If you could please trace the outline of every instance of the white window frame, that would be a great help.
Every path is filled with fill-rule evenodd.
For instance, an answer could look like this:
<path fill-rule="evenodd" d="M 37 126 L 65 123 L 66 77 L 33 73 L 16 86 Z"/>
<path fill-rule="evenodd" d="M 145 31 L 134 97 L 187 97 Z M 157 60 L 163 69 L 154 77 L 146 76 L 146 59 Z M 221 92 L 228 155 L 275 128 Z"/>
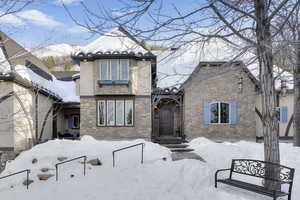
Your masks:
<path fill-rule="evenodd" d="M 124 122 L 125 126 L 134 126 L 134 118 L 135 108 L 135 104 L 134 100 L 125 100 L 124 103 Z M 132 117 L 131 121 L 132 119 L 132 124 L 128 124 L 126 118 L 127 117 L 126 114 L 126 103 L 127 101 L 131 101 L 132 103 Z"/>
<path fill-rule="evenodd" d="M 98 117 L 97 121 L 97 125 L 100 126 L 106 126 L 106 101 L 104 100 L 101 100 L 97 101 L 97 119 Z M 99 114 L 100 116 L 99 109 L 100 103 L 104 103 L 104 111 L 103 109 L 104 115 L 104 124 L 100 124 L 100 119 Z"/>
<path fill-rule="evenodd" d="M 102 75 L 102 67 L 101 65 L 102 61 L 107 61 L 108 67 L 108 71 L 107 69 L 108 76 L 107 74 L 108 79 L 105 79 L 106 80 L 115 81 L 122 80 L 126 80 L 126 81 L 130 79 L 129 68 L 129 59 L 102 59 L 104 60 L 99 60 L 98 65 L 100 81 L 101 80 L 105 80 L 104 79 L 102 79 Z M 112 79 L 112 74 L 111 61 L 113 60 L 117 60 L 117 79 L 115 80 Z M 127 71 L 128 77 L 127 79 L 123 79 L 122 71 L 121 60 L 123 61 L 126 60 L 127 62 Z"/>
<path fill-rule="evenodd" d="M 110 64 L 109 60 L 105 59 L 101 60 L 100 59 L 98 63 L 99 75 L 99 79 L 102 80 L 110 80 L 111 79 L 110 74 Z M 107 73 L 107 79 L 102 79 L 102 68 L 101 64 L 103 61 L 107 61 L 108 69 L 107 67 L 107 71 L 108 75 Z"/>
<path fill-rule="evenodd" d="M 119 80 L 129 80 L 129 75 L 130 77 L 129 70 L 129 59 L 119 59 L 119 69 L 118 67 L 119 71 Z M 127 70 L 128 78 L 127 79 L 123 79 L 122 68 L 121 61 L 125 61 L 123 60 L 127 61 Z"/>
<path fill-rule="evenodd" d="M 221 101 L 217 101 L 219 102 L 215 102 L 209 103 L 209 114 L 211 117 L 211 105 L 214 104 L 218 104 L 218 121 L 217 123 L 211 122 L 211 118 L 210 116 L 209 124 L 221 124 L 223 125 L 230 124 L 231 120 L 231 108 L 230 103 Z M 229 116 L 228 123 L 221 123 L 221 103 L 228 104 L 229 106 Z"/>
<path fill-rule="evenodd" d="M 97 103 L 97 126 L 102 127 L 132 127 L 134 126 L 135 112 L 135 103 L 134 99 L 105 99 L 101 100 L 98 100 Z M 116 106 L 118 101 L 123 101 L 123 122 L 122 126 L 121 124 L 117 124 L 117 106 Z M 126 120 L 126 102 L 128 101 L 132 102 L 132 124 L 128 124 Z M 114 125 L 108 124 L 108 102 L 113 102 L 114 106 L 114 111 L 113 115 L 114 119 Z M 104 103 L 104 124 L 100 124 L 100 116 L 99 109 L 100 103 Z"/>
<path fill-rule="evenodd" d="M 115 100 L 115 125 L 118 126 L 124 126 L 125 124 L 125 104 L 126 100 L 122 99 L 123 100 Z M 117 102 L 122 102 L 123 104 L 122 103 L 123 109 L 123 123 L 122 124 L 118 124 L 117 121 L 118 112 L 117 111 Z"/>
<path fill-rule="evenodd" d="M 116 104 L 115 100 L 107 100 L 106 103 L 106 126 L 115 126 L 116 124 L 116 107 L 115 103 Z M 112 114 L 113 118 L 113 124 L 110 124 L 108 123 L 109 117 L 108 118 L 109 113 L 108 115 L 109 111 L 109 106 L 108 106 L 111 102 L 113 106 L 113 116 Z"/>

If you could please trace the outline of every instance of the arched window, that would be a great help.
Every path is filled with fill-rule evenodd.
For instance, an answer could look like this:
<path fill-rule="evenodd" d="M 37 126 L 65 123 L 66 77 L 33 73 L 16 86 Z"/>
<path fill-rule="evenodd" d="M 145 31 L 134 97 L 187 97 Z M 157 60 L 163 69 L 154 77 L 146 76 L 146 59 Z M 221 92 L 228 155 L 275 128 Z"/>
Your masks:
<path fill-rule="evenodd" d="M 211 103 L 210 106 L 210 123 L 226 124 L 230 123 L 230 105 L 231 104 L 222 102 L 218 102 L 216 103 Z"/>

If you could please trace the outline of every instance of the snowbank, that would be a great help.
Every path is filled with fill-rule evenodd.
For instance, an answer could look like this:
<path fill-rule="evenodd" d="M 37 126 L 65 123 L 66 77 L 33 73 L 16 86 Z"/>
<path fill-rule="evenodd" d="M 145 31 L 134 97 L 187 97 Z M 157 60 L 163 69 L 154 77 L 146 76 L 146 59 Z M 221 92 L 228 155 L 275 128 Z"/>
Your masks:
<path fill-rule="evenodd" d="M 195 152 L 205 159 L 206 163 L 196 160 L 182 160 L 174 162 L 170 160 L 170 151 L 162 146 L 142 140 L 126 141 L 97 141 L 91 137 L 85 136 L 79 141 L 54 140 L 37 146 L 28 151 L 24 152 L 12 162 L 8 164 L 7 168 L 2 175 L 21 169 L 28 168 L 32 170 L 31 176 L 34 180 L 28 192 L 20 183 L 23 178 L 15 179 L 14 188 L 8 187 L 13 183 L 0 183 L 0 194 L 3 199 L 15 200 L 20 199 L 42 200 L 65 199 L 80 200 L 84 199 L 93 200 L 101 199 L 114 200 L 180 200 L 184 199 L 191 200 L 230 200 L 260 200 L 269 199 L 267 197 L 243 190 L 220 184 L 218 189 L 214 189 L 214 174 L 216 169 L 229 168 L 232 158 L 245 158 L 262 159 L 263 153 L 263 145 L 251 142 L 223 143 L 215 143 L 201 137 L 190 142 L 190 147 L 195 149 Z M 104 165 L 94 166 L 88 165 L 86 177 L 82 175 L 82 165 L 80 161 L 61 166 L 60 171 L 59 181 L 55 183 L 55 178 L 51 178 L 47 181 L 40 181 L 35 177 L 41 167 L 51 168 L 50 172 L 55 174 L 54 165 L 60 156 L 70 158 L 86 154 L 90 159 L 98 157 Z M 300 195 L 300 156 L 300 148 L 296 148 L 289 144 L 281 144 L 281 154 L 282 164 L 296 168 L 292 199 L 296 200 Z M 112 150 L 140 142 L 145 142 L 145 163 L 140 165 L 140 151 L 133 149 L 116 155 L 116 168 L 112 168 Z M 34 158 L 38 159 L 37 163 L 31 164 Z M 167 161 L 162 161 L 163 157 L 167 157 Z M 75 174 L 74 178 L 70 178 L 70 174 Z"/>

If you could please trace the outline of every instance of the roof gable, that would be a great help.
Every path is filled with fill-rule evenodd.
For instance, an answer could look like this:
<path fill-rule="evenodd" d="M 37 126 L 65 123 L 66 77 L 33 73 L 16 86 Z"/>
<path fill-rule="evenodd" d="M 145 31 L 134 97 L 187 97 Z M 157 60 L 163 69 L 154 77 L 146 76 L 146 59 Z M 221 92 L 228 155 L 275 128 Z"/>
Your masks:
<path fill-rule="evenodd" d="M 130 52 L 134 52 L 135 54 L 140 53 L 144 54 L 149 52 L 142 44 L 121 27 L 118 27 L 100 37 L 94 41 L 82 48 L 81 51 L 86 54 L 88 53 L 107 52 L 113 53 L 114 52 L 124 52 L 122 51 Z"/>

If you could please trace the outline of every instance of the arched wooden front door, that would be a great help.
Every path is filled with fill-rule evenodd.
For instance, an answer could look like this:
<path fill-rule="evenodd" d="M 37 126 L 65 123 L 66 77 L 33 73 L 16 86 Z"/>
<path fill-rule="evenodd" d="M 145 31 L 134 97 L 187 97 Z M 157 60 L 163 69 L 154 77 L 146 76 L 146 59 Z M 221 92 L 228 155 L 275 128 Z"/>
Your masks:
<path fill-rule="evenodd" d="M 159 117 L 159 136 L 173 136 L 174 132 L 174 115 L 173 110 L 171 105 L 164 105 L 160 108 Z"/>

